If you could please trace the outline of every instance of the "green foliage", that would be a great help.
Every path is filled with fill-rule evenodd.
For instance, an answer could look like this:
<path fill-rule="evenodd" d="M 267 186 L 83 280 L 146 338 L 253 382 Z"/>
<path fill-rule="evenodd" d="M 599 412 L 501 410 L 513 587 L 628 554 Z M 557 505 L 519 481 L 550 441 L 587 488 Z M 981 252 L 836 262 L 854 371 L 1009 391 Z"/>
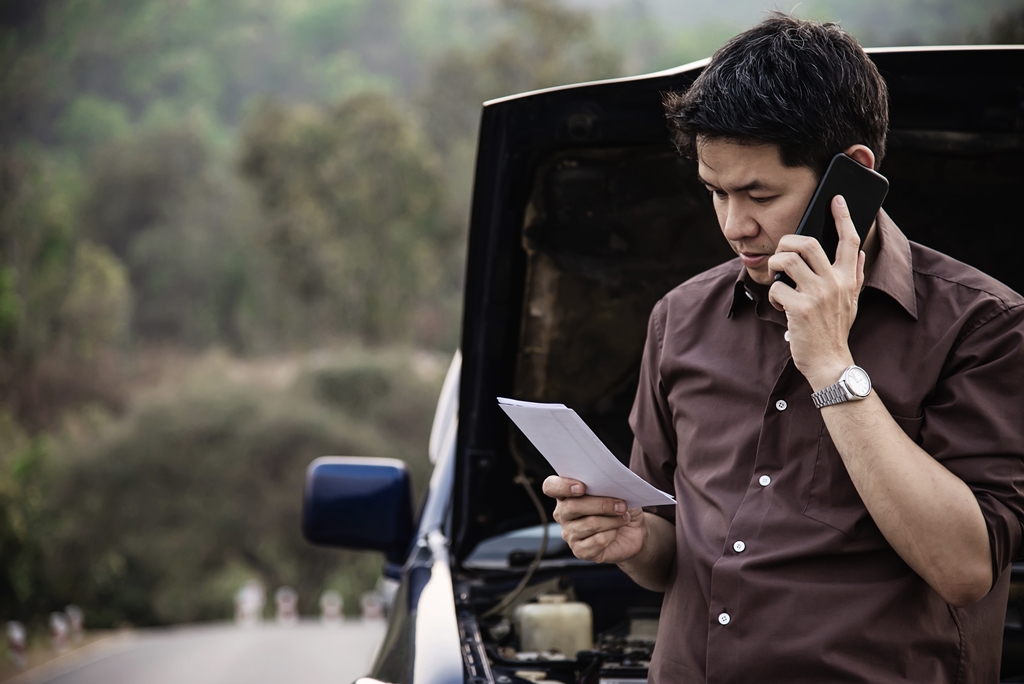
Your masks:
<path fill-rule="evenodd" d="M 122 259 L 128 259 L 134 242 L 140 234 L 173 220 L 180 207 L 197 193 L 209 193 L 209 173 L 211 150 L 196 126 L 187 124 L 140 131 L 129 139 L 111 143 L 96 150 L 86 167 L 89 187 L 81 212 L 87 233 L 94 239 L 104 244 Z"/>
<path fill-rule="evenodd" d="M 358 595 L 371 588 L 379 575 L 381 556 L 312 548 L 298 534 L 304 472 L 311 459 L 328 454 L 399 457 L 410 463 L 415 484 L 425 486 L 427 467 L 424 449 L 431 422 L 422 409 L 436 399 L 445 360 L 432 358 L 425 373 L 405 351 L 365 352 L 354 350 L 307 362 L 307 371 L 291 372 L 294 382 L 268 384 L 257 365 L 228 364 L 214 356 L 173 392 L 139 404 L 127 416 L 85 443 L 61 444 L 54 457 L 45 503 L 45 534 L 41 538 L 53 598 L 82 605 L 93 626 L 112 626 L 124 621 L 140 625 L 227 618 L 231 615 L 233 594 L 248 577 L 258 577 L 270 588 L 286 583 L 298 589 L 303 611 L 316 612 L 319 594 L 328 587 L 345 589 L 351 608 L 358 605 Z M 339 411 L 336 404 L 321 404 L 314 389 L 325 374 L 335 378 L 376 377 L 371 410 L 354 403 Z M 365 386 L 346 396 L 357 396 Z"/>
<path fill-rule="evenodd" d="M 393 65 L 400 57 L 373 64 L 372 55 L 382 53 L 373 24 L 381 0 L 371 4 L 355 0 L 323 0 L 319 2 L 283 3 L 273 0 L 161 2 L 150 0 L 52 0 L 36 10 L 17 31 L 0 25 L 0 145 L 27 134 L 45 140 L 79 144 L 85 140 L 99 142 L 127 121 L 153 120 L 148 111 L 156 108 L 178 118 L 201 111 L 230 126 L 237 122 L 248 99 L 255 93 L 274 93 L 287 98 L 318 98 L 334 91 L 335 67 L 347 54 L 356 56 L 348 71 L 352 76 L 367 71 L 363 63 L 369 61 L 387 83 L 393 79 L 378 68 Z M 388 52 L 401 42 L 390 37 Z"/>
<path fill-rule="evenodd" d="M 77 245 L 72 263 L 69 290 L 61 305 L 60 314 L 64 328 L 64 334 L 76 357 L 86 359 L 93 359 L 100 349 L 116 346 L 123 342 L 127 331 L 131 307 L 131 291 L 125 267 L 110 251 L 101 246 L 82 240 Z"/>
<path fill-rule="evenodd" d="M 410 464 L 416 463 L 426 444 L 417 440 L 429 435 L 440 384 L 434 384 L 441 379 L 448 365 L 432 355 L 422 352 L 409 355 L 393 352 L 351 352 L 310 369 L 300 381 L 310 394 L 350 416 L 376 425 L 400 446 L 400 453 L 410 455 Z M 416 472 L 420 483 L 425 485 L 426 471 Z"/>
<path fill-rule="evenodd" d="M 13 266 L 2 266 L 0 270 L 0 345 L 5 347 L 11 344 L 17 333 L 21 312 L 20 304 L 16 289 L 16 272 Z"/>
<path fill-rule="evenodd" d="M 457 48 L 443 54 L 436 64 L 420 100 L 428 134 L 435 146 L 444 154 L 456 140 L 466 137 L 474 139 L 481 102 L 492 98 L 540 88 L 615 76 L 620 73 L 620 56 L 614 49 L 598 40 L 588 14 L 542 0 L 502 0 L 501 4 L 512 20 L 508 28 L 487 45 L 473 51 Z"/>
<path fill-rule="evenodd" d="M 666 37 L 659 46 L 659 52 L 656 57 L 659 66 L 667 68 L 684 64 L 710 56 L 730 38 L 737 33 L 736 27 L 722 22 L 704 24 L 690 28 L 685 28 Z"/>
<path fill-rule="evenodd" d="M 316 59 L 328 58 L 338 50 L 339 45 L 350 45 L 354 40 L 368 3 L 368 0 L 325 0 L 309 7 L 308 11 L 297 16 L 290 22 L 288 29 L 293 45 L 303 45 L 311 58 Z"/>
<path fill-rule="evenodd" d="M 269 99 L 256 109 L 245 127 L 242 170 L 259 190 L 267 216 L 266 242 L 276 261 L 281 281 L 306 305 L 316 312 L 316 325 L 353 332 L 368 341 L 403 339 L 410 333 L 410 322 L 418 299 L 445 296 L 444 287 L 455 279 L 435 279 L 433 272 L 456 268 L 447 256 L 454 248 L 455 232 L 443 213 L 442 181 L 438 165 L 405 112 L 387 94 L 369 93 L 350 98 L 331 108 L 289 107 Z"/>
<path fill-rule="evenodd" d="M 49 593 L 45 578 L 45 566 L 40 544 L 38 522 L 43 502 L 42 477 L 49 441 L 44 437 L 30 438 L 7 412 L 0 411 L 0 558 L 4 559 L 0 567 L 0 615 L 27 621 L 36 615 L 45 614 L 47 607 L 45 600 Z"/>
<path fill-rule="evenodd" d="M 0 412 L 8 412 L 29 434 L 52 425 L 63 410 L 86 400 L 117 404 L 116 376 L 97 359 L 124 338 L 128 321 L 127 304 L 131 296 L 121 264 L 111 253 L 81 241 L 77 234 L 74 213 L 80 192 L 78 180 L 67 163 L 27 146 L 0 158 L 0 358 Z"/>
<path fill-rule="evenodd" d="M 368 366 L 359 366 L 350 368 L 325 369 L 315 375 L 315 384 L 318 394 L 325 400 L 358 415 L 370 412 L 374 404 L 387 395 L 389 384 L 386 374 L 379 368 Z"/>
<path fill-rule="evenodd" d="M 1001 13 L 991 20 L 986 31 L 979 34 L 972 34 L 973 42 L 988 44 L 1024 44 L 1024 5 L 1023 5 Z"/>
<path fill-rule="evenodd" d="M 57 312 L 67 290 L 69 266 L 74 250 L 74 231 L 72 221 L 73 189 L 69 191 L 66 170 L 52 160 L 28 149 L 0 157 L 0 262 L 5 272 L 2 299 L 5 336 L 12 345 L 0 363 L 35 357 L 53 344 L 58 323 Z"/>
<path fill-rule="evenodd" d="M 252 306 L 264 294 L 256 284 L 259 255 L 255 237 L 259 218 L 252 199 L 240 182 L 226 173 L 228 162 L 209 143 L 197 121 L 188 122 L 142 130 L 129 137 L 98 148 L 87 164 L 88 192 L 80 213 L 86 235 L 101 243 L 126 264 L 134 296 L 134 333 L 138 338 L 201 347 L 219 340 L 239 351 L 250 346 L 260 321 Z"/>
<path fill-rule="evenodd" d="M 130 123 L 128 113 L 124 105 L 93 95 L 86 95 L 73 100 L 59 120 L 58 129 L 63 139 L 76 148 L 85 149 L 125 133 L 130 129 Z"/>

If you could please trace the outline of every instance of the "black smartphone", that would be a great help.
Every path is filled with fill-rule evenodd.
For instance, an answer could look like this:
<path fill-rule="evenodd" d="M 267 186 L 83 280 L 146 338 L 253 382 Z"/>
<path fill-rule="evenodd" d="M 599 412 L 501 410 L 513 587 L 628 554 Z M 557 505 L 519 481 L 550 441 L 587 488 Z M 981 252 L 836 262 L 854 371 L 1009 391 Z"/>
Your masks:
<path fill-rule="evenodd" d="M 838 234 L 831 210 L 832 199 L 837 195 L 842 195 L 847 203 L 855 227 L 863 242 L 888 192 L 888 181 L 884 176 L 862 165 L 844 153 L 839 153 L 833 157 L 821 179 L 796 231 L 797 235 L 808 235 L 818 240 L 830 262 L 834 262 L 838 243 Z M 794 283 L 784 272 L 775 274 L 775 280 L 780 280 L 793 287 Z"/>

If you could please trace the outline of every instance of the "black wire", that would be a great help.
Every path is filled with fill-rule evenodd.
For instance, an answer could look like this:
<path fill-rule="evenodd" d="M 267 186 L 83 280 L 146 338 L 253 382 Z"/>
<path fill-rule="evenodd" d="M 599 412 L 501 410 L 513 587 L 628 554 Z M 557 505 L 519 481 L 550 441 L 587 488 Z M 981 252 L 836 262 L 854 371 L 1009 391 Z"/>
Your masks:
<path fill-rule="evenodd" d="M 530 481 L 525 474 L 520 461 L 520 469 L 514 481 L 523 486 L 536 509 L 540 518 L 543 532 L 540 546 L 535 556 L 519 584 L 495 606 L 483 614 L 483 618 L 489 617 L 502 611 L 514 602 L 523 591 L 536 571 L 539 567 L 546 552 L 549 538 L 548 523 L 546 512 Z"/>

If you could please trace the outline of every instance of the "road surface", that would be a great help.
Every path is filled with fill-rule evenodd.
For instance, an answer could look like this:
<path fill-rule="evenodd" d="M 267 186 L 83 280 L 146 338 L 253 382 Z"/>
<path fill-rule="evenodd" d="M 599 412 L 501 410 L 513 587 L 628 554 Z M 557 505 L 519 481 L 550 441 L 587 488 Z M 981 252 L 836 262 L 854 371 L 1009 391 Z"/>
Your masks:
<path fill-rule="evenodd" d="M 131 631 L 97 642 L 9 680 L 9 684 L 269 684 L 300 682 L 304 684 L 347 684 L 367 673 L 384 632 L 384 621 L 349 621 L 330 627 L 311 621 L 288 627 L 269 623 L 248 628 L 227 624 L 180 627 L 171 629 Z"/>

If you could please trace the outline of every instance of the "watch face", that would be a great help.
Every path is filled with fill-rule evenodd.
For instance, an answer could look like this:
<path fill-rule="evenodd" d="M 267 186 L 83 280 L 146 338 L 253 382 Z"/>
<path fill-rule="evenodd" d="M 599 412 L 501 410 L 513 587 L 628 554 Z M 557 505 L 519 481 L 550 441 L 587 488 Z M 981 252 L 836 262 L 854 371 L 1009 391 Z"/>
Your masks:
<path fill-rule="evenodd" d="M 846 383 L 851 392 L 858 397 L 865 397 L 870 393 L 871 387 L 870 378 L 864 370 L 858 367 L 851 367 L 846 374 Z"/>

